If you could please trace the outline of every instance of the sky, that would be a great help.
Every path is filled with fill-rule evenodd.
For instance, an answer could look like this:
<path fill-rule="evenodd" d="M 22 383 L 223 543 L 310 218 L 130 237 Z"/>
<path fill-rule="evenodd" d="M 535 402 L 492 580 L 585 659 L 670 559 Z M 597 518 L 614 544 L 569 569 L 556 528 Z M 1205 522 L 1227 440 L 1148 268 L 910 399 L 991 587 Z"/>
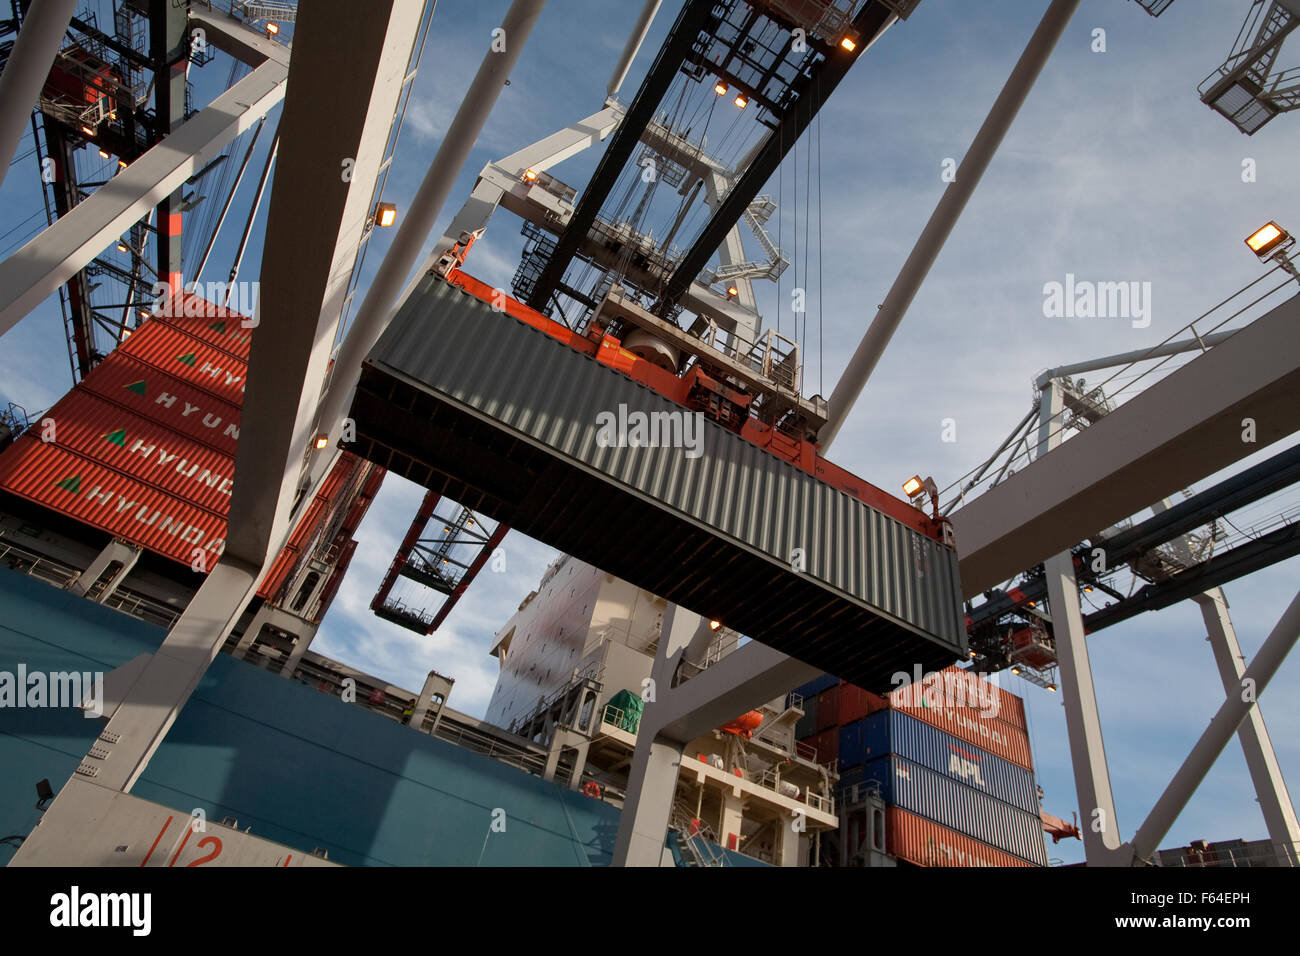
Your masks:
<path fill-rule="evenodd" d="M 1263 272 L 1241 240 L 1267 219 L 1300 224 L 1292 176 L 1300 149 L 1300 121 L 1284 115 L 1250 138 L 1199 102 L 1195 87 L 1224 59 L 1250 4 L 1245 0 L 1179 0 L 1157 20 L 1128 0 L 1084 0 L 835 443 L 830 459 L 891 492 L 913 473 L 930 474 L 943 488 L 986 459 L 1031 406 L 1034 378 L 1045 368 L 1156 344 Z M 1046 0 L 927 0 L 861 57 L 808 134 L 821 148 L 821 202 L 792 201 L 808 190 L 807 142 L 762 191 L 784 200 L 771 229 L 788 251 L 821 228 L 806 271 L 802 251 L 782 285 L 782 331 L 790 331 L 790 288 L 807 287 L 812 327 L 803 340 L 808 390 L 828 394 L 944 190 L 944 160 L 960 160 L 1044 9 Z M 512 532 L 505 540 L 506 569 L 482 574 L 436 634 L 424 638 L 374 618 L 368 605 L 424 492 L 391 476 L 357 535 L 362 544 L 312 649 L 408 688 L 418 689 L 431 668 L 456 680 L 450 706 L 481 717 L 496 679 L 491 639 L 537 582 L 555 550 Z M 1197 608 L 1186 602 L 1106 629 L 1089 642 L 1121 834 L 1131 837 L 1224 696 Z M 550 0 L 439 219 L 430 245 L 464 201 L 481 166 L 596 111 L 641 0 Z M 401 211 L 408 205 L 508 5 L 504 0 L 442 0 L 437 9 L 385 194 Z M 52 299 L 8 334 L 0 351 L 0 397 L 35 410 L 51 405 L 71 384 L 57 309 Z M 1267 836 L 1239 746 L 1225 752 L 1162 844 Z M 1025 696 L 1037 771 L 1048 811 L 1069 819 L 1076 806 L 1060 697 L 1003 674 L 1001 686 Z M 1043 286 L 1071 274 L 1082 280 L 1150 282 L 1151 322 L 1143 329 L 1124 319 L 1051 319 L 1044 314 Z M 1299 557 L 1225 586 L 1243 651 L 1251 657 L 1295 593 Z M 1261 701 L 1284 776 L 1300 780 L 1299 661 L 1285 663 Z M 519 220 L 501 211 L 465 266 L 477 278 L 508 288 L 520 249 Z M 36 209 L 35 168 L 15 165 L 0 190 L 6 230 Z M 630 100 L 680 4 L 669 0 L 620 93 Z M 551 172 L 580 189 L 600 156 L 592 149 Z M 1056 861 L 1082 861 L 1082 845 L 1073 839 L 1048 848 Z M 225 81 L 221 61 L 195 75 L 196 90 Z M 388 236 L 375 235 L 362 285 L 379 263 Z M 261 235 L 255 232 L 245 263 L 251 278 L 261 257 Z M 776 289 L 759 289 L 761 307 L 776 324 Z M 228 263 L 236 236 L 228 229 L 213 260 Z M 1255 181 L 1242 181 L 1246 160 L 1254 161 Z"/>

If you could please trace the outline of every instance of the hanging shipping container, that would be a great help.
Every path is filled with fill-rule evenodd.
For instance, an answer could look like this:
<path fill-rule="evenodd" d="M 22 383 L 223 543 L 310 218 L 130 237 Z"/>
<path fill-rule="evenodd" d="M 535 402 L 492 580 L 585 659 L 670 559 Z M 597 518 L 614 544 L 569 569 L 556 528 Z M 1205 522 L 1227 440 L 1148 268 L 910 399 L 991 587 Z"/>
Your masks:
<path fill-rule="evenodd" d="M 885 814 L 887 852 L 900 860 L 925 867 L 1026 867 L 1032 864 L 897 807 L 888 807 Z"/>
<path fill-rule="evenodd" d="M 163 423 L 172 430 L 204 444 L 233 459 L 239 435 L 240 408 L 193 387 L 176 378 L 128 356 L 120 350 L 116 350 L 88 373 L 77 387 L 145 418 Z"/>
<path fill-rule="evenodd" d="M 455 500 L 474 501 L 476 511 L 792 656 L 876 690 L 901 666 L 944 667 L 965 654 L 966 633 L 955 549 L 668 397 L 628 372 L 682 382 L 609 342 L 587 354 L 591 342 L 517 303 L 502 309 L 439 278 L 423 277 L 366 359 L 351 410 L 357 429 L 355 448 L 364 457 Z M 613 422 L 688 422 L 692 437 L 647 443 L 618 440 Z M 627 542 L 647 534 L 668 543 L 662 548 L 627 547 Z M 611 518 L 593 531 L 594 512 Z"/>
<path fill-rule="evenodd" d="M 878 712 L 854 724 L 844 727 L 841 734 L 840 757 L 842 767 L 865 763 L 892 753 L 969 785 L 977 790 L 1031 813 L 1041 812 L 1033 772 L 896 710 Z"/>
<path fill-rule="evenodd" d="M 890 755 L 865 764 L 864 780 L 878 782 L 886 804 L 895 805 L 1037 865 L 1047 865 L 1046 851 L 1041 817 L 996 799 L 965 784 L 895 755 Z"/>

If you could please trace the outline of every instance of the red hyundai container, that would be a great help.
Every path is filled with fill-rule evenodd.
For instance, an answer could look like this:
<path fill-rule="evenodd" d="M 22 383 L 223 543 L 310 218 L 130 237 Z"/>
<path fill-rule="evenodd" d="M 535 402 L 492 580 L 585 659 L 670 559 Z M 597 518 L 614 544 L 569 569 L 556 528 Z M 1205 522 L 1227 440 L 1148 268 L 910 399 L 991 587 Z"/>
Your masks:
<path fill-rule="evenodd" d="M 118 349 L 154 368 L 174 376 L 220 400 L 242 407 L 246 373 L 246 362 L 205 344 L 195 337 L 183 333 L 161 320 L 150 320 L 128 338 Z"/>
<path fill-rule="evenodd" d="M 935 867 L 1027 867 L 1033 865 L 1010 854 L 896 807 L 886 807 L 886 847 L 889 854 L 907 862 L 920 866 Z"/>
<path fill-rule="evenodd" d="M 172 430 L 198 441 L 233 459 L 239 435 L 240 408 L 193 387 L 176 378 L 115 350 L 102 362 L 88 373 L 77 387 L 144 417 L 162 422 Z"/>
<path fill-rule="evenodd" d="M 937 703 L 949 707 L 967 707 L 980 710 L 1021 730 L 1027 730 L 1023 702 L 1021 698 L 982 679 L 975 673 L 951 666 L 933 675 L 926 675 L 919 685 L 914 682 L 900 688 L 889 695 L 892 707 L 933 705 Z"/>
<path fill-rule="evenodd" d="M 197 296 L 186 294 L 184 303 L 174 308 L 171 314 L 157 314 L 156 318 L 178 330 L 247 363 L 254 329 L 243 324 L 252 320 L 237 312 L 223 308 Z M 186 315 L 183 311 L 190 311 L 198 314 Z"/>
<path fill-rule="evenodd" d="M 163 493 L 139 481 L 133 480 L 85 457 L 34 437 L 30 432 L 20 437 L 0 458 L 0 487 L 9 491 L 190 566 L 199 548 L 209 569 L 224 548 L 225 518 Z"/>
<path fill-rule="evenodd" d="M 122 474 L 144 482 L 154 488 L 222 516 L 228 515 L 234 474 L 234 460 L 163 426 L 164 421 L 179 416 L 178 410 L 160 409 L 159 420 L 152 421 L 133 414 L 86 391 L 75 389 L 62 398 L 45 416 L 53 425 L 54 443 L 105 465 Z"/>
<path fill-rule="evenodd" d="M 816 730 L 820 732 L 832 728 L 836 728 L 840 725 L 839 708 L 841 685 L 836 685 L 822 692 L 818 697 Z"/>

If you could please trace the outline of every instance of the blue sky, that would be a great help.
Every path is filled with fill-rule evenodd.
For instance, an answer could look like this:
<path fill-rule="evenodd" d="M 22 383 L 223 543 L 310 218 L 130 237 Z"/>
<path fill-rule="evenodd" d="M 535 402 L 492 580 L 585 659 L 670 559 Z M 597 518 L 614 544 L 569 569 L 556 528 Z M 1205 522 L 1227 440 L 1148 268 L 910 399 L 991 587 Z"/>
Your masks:
<path fill-rule="evenodd" d="M 1033 378 L 1048 367 L 1155 344 L 1262 272 L 1241 239 L 1266 219 L 1300 223 L 1292 176 L 1300 149 L 1300 121 L 1284 115 L 1249 139 L 1199 102 L 1195 87 L 1225 56 L 1249 4 L 1246 0 L 1179 0 L 1158 20 L 1126 0 L 1085 0 L 844 428 L 831 456 L 835 462 L 892 491 L 918 470 L 945 486 L 981 462 L 1030 407 Z M 924 0 L 909 21 L 895 27 L 859 61 L 822 113 L 822 282 L 800 276 L 824 314 L 824 344 L 813 334 L 804 341 L 813 391 L 822 373 L 827 395 L 941 194 L 943 159 L 960 159 L 1046 5 L 1045 0 Z M 359 534 L 362 544 L 314 649 L 413 689 L 430 668 L 457 679 L 451 706 L 481 716 L 496 678 L 490 638 L 537 581 L 553 550 L 513 533 L 506 540 L 507 571 L 482 575 L 436 635 L 424 639 L 373 618 L 368 604 L 423 492 L 415 486 L 390 477 Z M 1198 610 L 1189 603 L 1115 625 L 1090 641 L 1121 833 L 1132 835 L 1223 697 Z M 480 166 L 595 111 L 641 0 L 550 0 L 438 223 L 438 234 L 464 201 Z M 408 204 L 508 4 L 505 0 L 441 0 L 384 199 Z M 56 304 L 46 303 L 6 337 L 0 356 L 0 395 L 35 410 L 50 405 L 70 384 Z M 1261 838 L 1267 835 L 1236 743 L 1229 747 L 1164 843 L 1170 847 L 1196 839 Z M 1069 273 L 1088 280 L 1152 282 L 1152 325 L 1140 330 L 1121 320 L 1044 318 L 1042 287 Z M 1007 676 L 1002 685 L 1025 696 L 1046 809 L 1067 818 L 1076 807 L 1060 698 Z M 1226 587 L 1243 649 L 1252 655 L 1295 592 L 1300 559 L 1294 559 Z M 1286 663 L 1262 699 L 1284 774 L 1300 780 L 1298 661 Z M 520 247 L 519 221 L 503 211 L 467 263 L 468 272 L 507 288 Z M 805 143 L 797 181 L 789 163 L 763 192 L 786 197 L 779 228 L 787 251 L 802 234 L 804 211 L 789 198 L 806 187 Z M 34 167 L 18 166 L 0 189 L 7 230 L 39 205 Z M 623 88 L 629 100 L 677 10 L 669 2 Z M 551 171 L 580 188 L 600 154 L 594 150 Z M 227 69 L 220 60 L 195 76 L 196 86 L 222 84 Z M 217 247 L 215 279 L 225 271 L 236 236 L 233 229 Z M 1081 844 L 1070 840 L 1048 850 L 1066 863 L 1082 859 Z M 244 266 L 252 279 L 262 250 L 257 233 Z M 956 419 L 957 442 L 940 440 L 946 418 Z M 1257 181 L 1242 182 L 1242 161 L 1255 160 Z M 1097 28 L 1106 30 L 1106 53 L 1091 52 Z M 367 257 L 369 275 L 383 250 L 381 234 Z M 776 291 L 760 288 L 771 324 Z"/>

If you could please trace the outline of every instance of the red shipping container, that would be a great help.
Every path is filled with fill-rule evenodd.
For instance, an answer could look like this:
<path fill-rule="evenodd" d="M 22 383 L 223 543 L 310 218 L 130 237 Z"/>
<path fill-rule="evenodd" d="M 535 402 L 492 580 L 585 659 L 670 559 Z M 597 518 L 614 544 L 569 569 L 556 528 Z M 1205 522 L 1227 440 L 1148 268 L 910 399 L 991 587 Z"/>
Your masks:
<path fill-rule="evenodd" d="M 20 437 L 0 458 L 0 487 L 18 495 L 190 566 L 200 548 L 209 569 L 224 547 L 226 519 L 172 497 L 52 443 L 44 443 L 29 433 Z"/>
<path fill-rule="evenodd" d="M 157 314 L 153 317 L 180 331 L 247 363 L 254 329 L 242 323 L 252 322 L 246 315 L 226 309 L 193 295 L 187 295 L 185 303 L 173 310 L 173 314 Z M 194 315 L 184 315 L 182 309 L 198 313 Z"/>
<path fill-rule="evenodd" d="M 172 430 L 203 443 L 233 459 L 239 434 L 240 408 L 220 400 L 116 350 L 84 378 L 78 389 L 87 391 L 148 419 L 163 421 Z"/>
<path fill-rule="evenodd" d="M 839 728 L 832 728 L 816 734 L 804 741 L 817 751 L 816 762 L 822 765 L 831 765 L 838 766 Z"/>
<path fill-rule="evenodd" d="M 166 420 L 177 415 L 176 411 L 160 409 L 157 421 L 141 418 L 86 391 L 74 388 L 46 414 L 53 425 L 54 443 L 105 465 L 120 473 L 144 482 L 152 487 L 222 516 L 228 515 L 234 474 L 234 460 L 164 427 Z"/>
<path fill-rule="evenodd" d="M 839 718 L 839 706 L 841 685 L 837 685 L 821 693 L 818 697 L 816 730 L 820 732 L 831 728 L 837 728 L 841 722 Z"/>
<path fill-rule="evenodd" d="M 150 320 L 118 347 L 124 353 L 154 368 L 174 376 L 202 391 L 223 401 L 242 407 L 246 373 L 246 363 L 181 332 L 159 320 Z"/>
<path fill-rule="evenodd" d="M 925 675 L 919 685 L 914 681 L 889 694 L 891 705 L 896 707 L 909 706 L 936 705 L 980 710 L 1021 730 L 1027 730 L 1023 699 L 984 680 L 974 673 L 951 666 L 933 675 Z"/>
<path fill-rule="evenodd" d="M 886 807 L 886 848 L 890 855 L 920 866 L 939 867 L 1027 867 L 1033 865 L 1010 854 L 896 807 Z"/>
<path fill-rule="evenodd" d="M 839 712 L 839 721 L 842 726 L 846 726 L 870 714 L 888 707 L 888 700 L 851 684 L 843 684 L 840 689 Z"/>

